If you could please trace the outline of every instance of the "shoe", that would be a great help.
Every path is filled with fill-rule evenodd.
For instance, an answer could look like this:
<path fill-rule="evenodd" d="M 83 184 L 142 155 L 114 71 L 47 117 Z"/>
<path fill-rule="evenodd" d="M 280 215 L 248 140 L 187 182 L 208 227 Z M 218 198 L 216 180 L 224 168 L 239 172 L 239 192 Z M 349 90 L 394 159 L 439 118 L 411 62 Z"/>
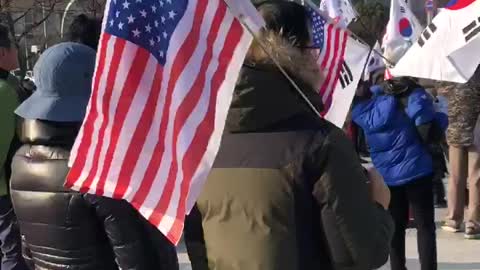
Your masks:
<path fill-rule="evenodd" d="M 462 232 L 462 228 L 461 224 L 459 224 L 454 221 L 445 221 L 441 228 L 445 231 L 447 232 L 456 233 Z"/>
<path fill-rule="evenodd" d="M 466 239 L 473 240 L 480 240 L 480 224 L 473 222 L 469 222 L 466 224 L 465 237 Z"/>

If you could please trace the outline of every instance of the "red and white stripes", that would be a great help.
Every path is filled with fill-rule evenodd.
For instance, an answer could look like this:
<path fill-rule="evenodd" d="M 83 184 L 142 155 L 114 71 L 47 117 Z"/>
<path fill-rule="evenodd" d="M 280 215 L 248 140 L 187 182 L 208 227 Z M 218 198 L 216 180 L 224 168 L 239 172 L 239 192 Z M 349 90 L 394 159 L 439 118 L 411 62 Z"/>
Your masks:
<path fill-rule="evenodd" d="M 121 38 L 104 33 L 102 37 L 91 99 L 84 124 L 72 152 L 71 163 L 72 168 L 67 180 L 66 186 L 73 189 L 129 201 L 153 224 L 157 226 L 172 242 L 177 243 L 182 233 L 184 217 L 195 201 L 217 153 L 235 83 L 252 38 L 228 9 L 223 0 L 189 1 L 186 12 L 172 35 L 165 65 L 161 65 L 148 51 Z"/>
<path fill-rule="evenodd" d="M 322 49 L 318 62 L 324 73 L 325 79 L 320 88 L 320 92 L 325 108 L 323 114 L 327 113 L 332 103 L 332 97 L 337 86 L 344 58 L 348 37 L 348 33 L 346 30 L 339 28 L 329 22 L 326 26 L 324 47 Z"/>

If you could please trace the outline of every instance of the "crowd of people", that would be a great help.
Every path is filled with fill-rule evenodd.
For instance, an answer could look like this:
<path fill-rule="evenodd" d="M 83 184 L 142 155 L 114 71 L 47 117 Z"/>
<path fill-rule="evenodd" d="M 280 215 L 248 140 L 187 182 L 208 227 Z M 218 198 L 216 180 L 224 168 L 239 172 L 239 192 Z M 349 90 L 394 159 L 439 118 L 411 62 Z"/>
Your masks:
<path fill-rule="evenodd" d="M 474 131 L 480 112 L 480 71 L 467 85 L 438 84 L 438 95 L 447 95 L 450 110 L 446 113 L 435 106 L 436 94 L 432 95 L 413 78 L 383 79 L 383 69 L 372 71 L 370 77 L 360 82 L 352 107 L 351 122 L 364 133 L 373 165 L 364 167 L 351 139 L 342 130 L 316 115 L 276 65 L 281 65 L 317 110 L 322 111 L 322 101 L 316 90 L 323 79 L 313 50 L 308 10 L 295 2 L 262 0 L 254 3 L 267 23 L 259 38 L 251 45 L 234 92 L 219 153 L 199 199 L 185 222 L 185 241 L 193 270 L 378 269 L 390 259 L 391 270 L 406 270 L 405 235 L 411 209 L 417 231 L 421 270 L 437 270 L 435 203 L 444 199 L 443 180 L 446 169 L 445 160 L 449 160 L 448 213 L 443 229 L 452 232 L 464 231 L 467 239 L 480 239 L 480 152 L 474 143 Z M 9 72 L 18 67 L 17 52 L 7 27 L 0 26 L 0 202 L 0 245 L 3 270 L 57 270 L 64 269 L 87 270 L 175 270 L 179 268 L 175 247 L 127 202 L 68 190 L 64 186 L 70 152 L 84 117 L 90 95 L 101 22 L 81 15 L 72 24 L 67 40 L 44 51 L 34 67 L 35 92 L 25 91 Z M 464 225 L 464 207 L 468 200 L 468 221 Z M 259 44 L 269 42 L 267 49 Z M 449 148 L 446 152 L 445 137 Z"/>

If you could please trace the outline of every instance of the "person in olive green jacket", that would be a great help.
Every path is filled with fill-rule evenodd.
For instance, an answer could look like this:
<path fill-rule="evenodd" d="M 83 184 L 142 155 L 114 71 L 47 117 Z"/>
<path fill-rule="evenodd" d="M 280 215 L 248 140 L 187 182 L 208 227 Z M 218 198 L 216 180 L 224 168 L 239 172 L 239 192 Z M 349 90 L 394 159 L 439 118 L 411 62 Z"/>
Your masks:
<path fill-rule="evenodd" d="M 386 209 L 389 203 L 389 192 L 380 176 L 367 178 L 366 171 L 362 167 L 351 143 L 342 130 L 313 113 L 305 102 L 258 44 L 254 42 L 249 51 L 234 92 L 220 149 L 213 167 L 195 207 L 187 219 L 185 231 L 187 248 L 194 270 L 364 270 L 380 268 L 388 259 L 390 242 L 394 231 L 392 219 Z M 277 1 L 266 1 L 258 7 L 266 22 L 267 28 L 260 37 L 270 52 L 287 71 L 318 110 L 322 111 L 322 100 L 317 91 L 322 80 L 318 66 L 316 50 L 312 49 L 307 9 L 293 2 Z"/>
<path fill-rule="evenodd" d="M 21 254 L 21 247 L 20 234 L 18 229 L 14 212 L 8 192 L 8 175 L 10 165 L 9 162 L 9 156 L 16 128 L 14 111 L 18 105 L 18 98 L 15 86 L 11 77 L 10 71 L 18 67 L 17 52 L 12 43 L 7 27 L 0 25 L 0 223 L 0 245 L 2 261 L 1 266 L 1 270 L 20 270 L 27 269 Z"/>

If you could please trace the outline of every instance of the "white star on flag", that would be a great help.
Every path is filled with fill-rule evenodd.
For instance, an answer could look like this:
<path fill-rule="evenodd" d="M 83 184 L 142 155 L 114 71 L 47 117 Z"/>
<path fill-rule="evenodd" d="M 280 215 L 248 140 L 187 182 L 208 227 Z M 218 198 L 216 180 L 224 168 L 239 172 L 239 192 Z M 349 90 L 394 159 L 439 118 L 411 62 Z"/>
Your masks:
<path fill-rule="evenodd" d="M 133 23 L 135 20 L 135 19 L 131 14 L 128 18 L 127 16 L 128 22 L 129 24 Z"/>

